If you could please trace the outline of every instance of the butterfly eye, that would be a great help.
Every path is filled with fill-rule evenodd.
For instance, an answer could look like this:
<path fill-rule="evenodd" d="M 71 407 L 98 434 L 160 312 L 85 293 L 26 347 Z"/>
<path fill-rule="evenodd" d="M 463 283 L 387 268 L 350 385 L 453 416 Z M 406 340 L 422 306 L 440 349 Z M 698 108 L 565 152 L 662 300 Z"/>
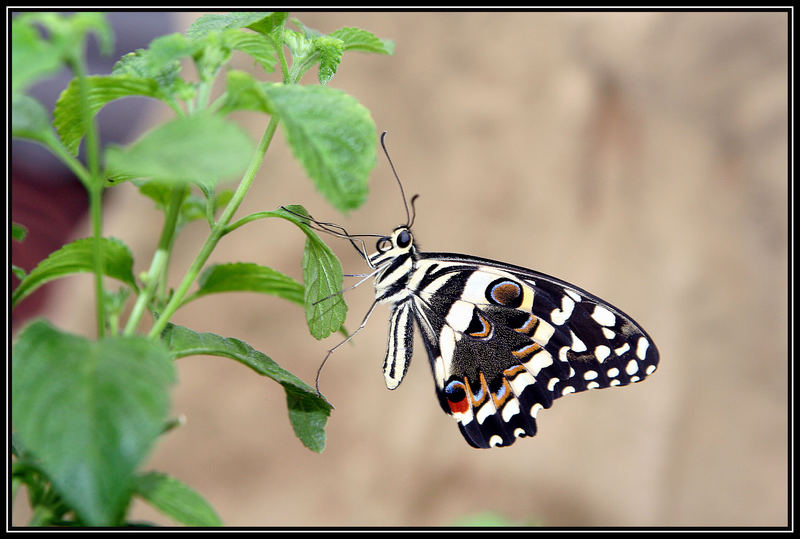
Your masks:
<path fill-rule="evenodd" d="M 377 241 L 376 246 L 377 250 L 382 253 L 388 251 L 391 247 L 391 240 L 387 237 L 383 237 Z"/>
<path fill-rule="evenodd" d="M 411 242 L 411 234 L 406 230 L 401 231 L 396 240 L 398 247 L 403 248 L 407 247 Z"/>

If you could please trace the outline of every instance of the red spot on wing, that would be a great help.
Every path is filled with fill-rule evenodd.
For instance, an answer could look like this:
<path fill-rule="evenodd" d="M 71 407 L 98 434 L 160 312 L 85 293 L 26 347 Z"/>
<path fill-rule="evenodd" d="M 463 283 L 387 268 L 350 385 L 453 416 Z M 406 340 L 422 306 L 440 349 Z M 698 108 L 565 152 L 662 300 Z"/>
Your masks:
<path fill-rule="evenodd" d="M 449 406 L 452 413 L 462 413 L 466 412 L 469 408 L 469 402 L 467 396 L 461 400 L 456 402 L 448 401 Z"/>

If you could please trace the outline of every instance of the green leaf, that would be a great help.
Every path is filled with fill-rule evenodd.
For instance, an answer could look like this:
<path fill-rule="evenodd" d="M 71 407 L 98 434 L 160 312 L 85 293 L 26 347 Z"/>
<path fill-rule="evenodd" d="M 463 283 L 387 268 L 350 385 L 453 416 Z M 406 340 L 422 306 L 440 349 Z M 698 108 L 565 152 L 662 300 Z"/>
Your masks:
<path fill-rule="evenodd" d="M 62 247 L 51 254 L 31 271 L 14 291 L 12 295 L 12 308 L 21 300 L 29 295 L 40 286 L 54 279 L 78 272 L 94 272 L 94 238 L 83 238 L 75 241 Z M 105 275 L 119 280 L 137 290 L 135 279 L 132 272 L 133 260 L 131 253 L 125 244 L 119 240 L 111 238 L 101 238 Z"/>
<path fill-rule="evenodd" d="M 18 223 L 12 222 L 12 239 L 19 242 L 25 241 L 24 240 L 27 235 L 28 231 L 25 226 Z"/>
<path fill-rule="evenodd" d="M 274 110 L 262 85 L 248 73 L 242 71 L 230 70 L 227 75 L 225 100 L 220 109 L 221 114 L 227 114 L 235 110 L 253 110 L 269 114 L 273 114 Z"/>
<path fill-rule="evenodd" d="M 294 223 L 305 233 L 307 238 L 304 250 L 302 263 L 305 289 L 304 296 L 306 319 L 311 335 L 318 339 L 324 338 L 340 329 L 346 318 L 347 306 L 341 293 L 343 286 L 343 274 L 340 262 L 327 245 L 308 226 L 307 221 L 295 214 L 308 215 L 307 211 L 301 205 L 287 206 L 288 211 L 281 209 L 265 213 L 265 215 L 284 218 Z"/>
<path fill-rule="evenodd" d="M 192 182 L 210 189 L 220 180 L 232 178 L 245 170 L 254 150 L 254 143 L 248 134 L 240 127 L 218 116 L 201 113 L 192 116 L 176 118 L 154 129 L 127 148 L 112 146 L 106 149 L 106 164 L 111 174 L 125 174 L 145 178 L 152 178 L 162 182 L 181 185 Z"/>
<path fill-rule="evenodd" d="M 230 263 L 210 266 L 201 275 L 198 280 L 199 289 L 184 301 L 186 302 L 213 293 L 241 291 L 258 292 L 277 296 L 302 305 L 304 304 L 304 286 L 292 278 L 271 268 L 252 263 Z"/>
<path fill-rule="evenodd" d="M 330 37 L 337 38 L 343 41 L 343 49 L 346 51 L 351 50 L 391 55 L 394 51 L 394 43 L 389 40 L 383 40 L 368 31 L 352 27 L 346 27 L 337 30 L 331 33 Z"/>
<path fill-rule="evenodd" d="M 339 330 L 346 319 L 346 305 L 342 297 L 342 291 L 343 275 L 339 261 L 328 247 L 322 242 L 309 236 L 306 240 L 302 262 L 305 291 L 306 318 L 311 334 L 318 339 L 326 337 L 331 333 Z"/>
<path fill-rule="evenodd" d="M 319 72 L 319 81 L 322 86 L 326 85 L 334 75 L 341 60 L 343 49 L 343 42 L 339 39 L 327 36 L 323 36 L 314 40 L 314 46 L 318 53 L 320 61 Z"/>
<path fill-rule="evenodd" d="M 232 49 L 241 51 L 253 57 L 256 62 L 261 65 L 265 72 L 273 72 L 277 61 L 275 50 L 270 40 L 263 35 L 237 30 L 229 30 L 224 33 L 224 40 Z"/>
<path fill-rule="evenodd" d="M 32 20 L 42 25 L 48 30 L 53 44 L 58 48 L 63 59 L 77 58 L 84 54 L 85 43 L 87 34 L 92 33 L 97 37 L 102 55 L 110 55 L 113 51 L 114 38 L 112 29 L 103 13 L 83 11 L 66 15 L 50 12 L 41 12 L 30 15 Z"/>
<path fill-rule="evenodd" d="M 25 14 L 12 18 L 11 35 L 11 59 L 12 63 L 11 82 L 12 93 L 22 92 L 38 81 L 59 71 L 62 67 L 60 51 L 54 46 L 43 38 L 38 30 L 32 23 L 31 17 Z"/>
<path fill-rule="evenodd" d="M 359 206 L 366 200 L 368 176 L 375 164 L 377 140 L 374 123 L 368 111 L 353 98 L 338 90 L 327 87 L 272 84 L 265 84 L 264 88 L 270 101 L 285 127 L 286 137 L 293 152 L 319 190 L 331 204 L 344 213 Z"/>
<path fill-rule="evenodd" d="M 316 394 L 315 390 L 291 373 L 282 368 L 273 360 L 244 342 L 233 338 L 226 338 L 210 333 L 197 333 L 184 327 L 168 324 L 161 337 L 175 358 L 193 355 L 211 355 L 231 358 L 247 366 L 260 374 L 271 378 L 282 385 L 286 393 L 290 420 L 296 435 L 306 447 L 318 453 L 324 449 L 325 441 L 324 427 L 332 407 L 329 403 Z"/>
<path fill-rule="evenodd" d="M 270 35 L 284 25 L 286 20 L 288 19 L 288 12 L 274 12 L 263 18 L 258 21 L 248 24 L 247 27 L 248 28 L 264 35 Z"/>
<path fill-rule="evenodd" d="M 42 470 L 49 476 L 58 492 L 86 525 L 109 526 L 121 521 L 128 503 L 136 468 L 143 460 L 161 431 L 169 406 L 168 389 L 175 379 L 174 366 L 162 344 L 139 337 L 110 337 L 96 342 L 57 330 L 44 321 L 36 321 L 24 329 L 12 349 L 12 421 L 17 434 L 25 448 L 37 458 Z"/>
<path fill-rule="evenodd" d="M 229 29 L 235 29 L 247 27 L 253 25 L 258 26 L 259 23 L 265 20 L 270 20 L 273 14 L 269 12 L 232 12 L 230 13 L 215 13 L 204 15 L 195 20 L 186 32 L 187 37 L 196 40 L 205 36 L 211 32 Z"/>
<path fill-rule="evenodd" d="M 210 504 L 195 491 L 177 479 L 158 472 L 149 472 L 136 476 L 134 484 L 134 492 L 159 511 L 181 523 L 190 526 L 221 526 L 222 522 Z"/>
<path fill-rule="evenodd" d="M 117 76 L 92 76 L 84 79 L 87 86 L 88 106 L 92 117 L 97 114 L 100 109 L 108 103 L 119 98 L 138 95 L 157 98 L 161 95 L 156 81 L 148 78 L 142 78 L 129 75 Z M 81 139 L 85 134 L 85 125 L 82 108 L 80 90 L 80 82 L 77 78 L 72 80 L 60 96 L 53 111 L 54 119 L 53 123 L 59 136 L 66 147 L 73 155 L 77 155 Z"/>
<path fill-rule="evenodd" d="M 12 95 L 12 136 L 14 137 L 34 140 L 44 143 L 55 142 L 56 138 L 50 122 L 50 115 L 38 101 L 26 95 L 18 94 Z"/>

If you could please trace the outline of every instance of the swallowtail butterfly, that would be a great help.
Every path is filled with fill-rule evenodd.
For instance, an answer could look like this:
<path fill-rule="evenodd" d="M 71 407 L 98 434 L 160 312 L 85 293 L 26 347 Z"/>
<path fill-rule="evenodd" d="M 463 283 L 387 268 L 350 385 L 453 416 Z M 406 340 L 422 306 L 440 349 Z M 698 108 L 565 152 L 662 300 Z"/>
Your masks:
<path fill-rule="evenodd" d="M 363 328 L 378 302 L 391 305 L 388 347 L 382 369 L 388 389 L 398 388 L 411 362 L 414 326 L 420 331 L 433 373 L 436 393 L 442 409 L 456 420 L 465 439 L 472 447 L 485 448 L 510 445 L 518 438 L 536 435 L 536 414 L 562 396 L 591 389 L 625 385 L 641 381 L 656 370 L 660 356 L 652 340 L 636 322 L 619 309 L 576 286 L 540 272 L 509 264 L 468 255 L 418 252 L 411 229 L 413 222 L 403 195 L 408 221 L 388 235 L 350 235 L 340 226 L 309 219 L 319 229 L 350 240 L 373 271 L 363 277 L 373 277 L 377 296 L 359 328 L 347 339 L 329 351 L 327 356 Z M 375 254 L 367 254 L 360 236 L 378 236 Z"/>

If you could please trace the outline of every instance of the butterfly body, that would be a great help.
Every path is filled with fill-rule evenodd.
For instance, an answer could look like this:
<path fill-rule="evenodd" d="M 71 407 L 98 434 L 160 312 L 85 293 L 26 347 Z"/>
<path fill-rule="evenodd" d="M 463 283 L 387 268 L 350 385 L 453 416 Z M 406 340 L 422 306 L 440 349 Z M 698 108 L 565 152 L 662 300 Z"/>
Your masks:
<path fill-rule="evenodd" d="M 397 388 L 408 368 L 412 356 L 414 325 L 420 331 L 433 373 L 437 397 L 443 410 L 457 420 L 461 431 L 470 446 L 482 448 L 511 445 L 519 437 L 533 436 L 537 432 L 536 417 L 541 409 L 550 407 L 556 398 L 572 393 L 641 381 L 658 367 L 658 351 L 647 333 L 625 313 L 572 284 L 526 268 L 482 258 L 448 253 L 417 252 L 409 226 L 400 226 L 377 242 L 377 252 L 367 258 L 375 269 L 376 301 L 391 305 L 390 333 L 383 371 L 388 389 Z"/>

